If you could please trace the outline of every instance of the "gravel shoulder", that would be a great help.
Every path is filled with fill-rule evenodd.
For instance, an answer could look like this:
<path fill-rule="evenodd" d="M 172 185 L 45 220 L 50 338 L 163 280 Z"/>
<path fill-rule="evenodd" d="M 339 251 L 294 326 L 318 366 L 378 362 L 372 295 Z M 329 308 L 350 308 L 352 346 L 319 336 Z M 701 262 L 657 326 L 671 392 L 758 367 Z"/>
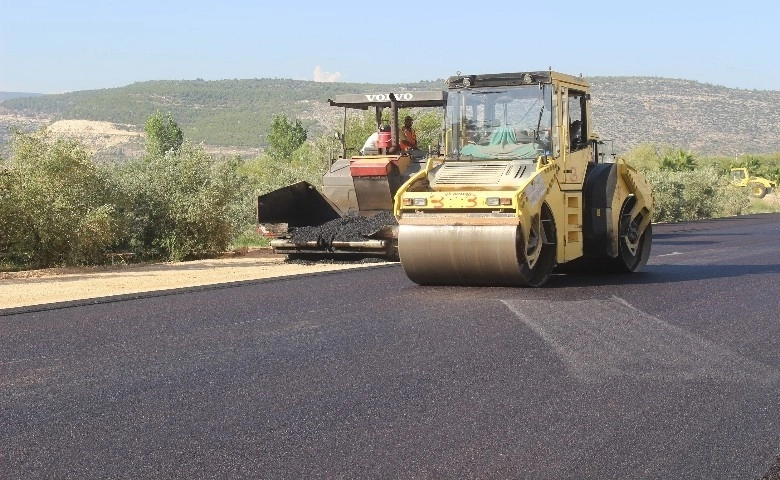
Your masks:
<path fill-rule="evenodd" d="M 236 253 L 222 258 L 172 263 L 142 264 L 76 268 L 62 268 L 0 273 L 0 309 L 6 309 L 113 296 L 218 284 L 324 272 L 331 271 L 376 266 L 376 263 L 287 263 L 285 255 L 276 255 L 266 249 L 255 249 L 246 252 Z"/>

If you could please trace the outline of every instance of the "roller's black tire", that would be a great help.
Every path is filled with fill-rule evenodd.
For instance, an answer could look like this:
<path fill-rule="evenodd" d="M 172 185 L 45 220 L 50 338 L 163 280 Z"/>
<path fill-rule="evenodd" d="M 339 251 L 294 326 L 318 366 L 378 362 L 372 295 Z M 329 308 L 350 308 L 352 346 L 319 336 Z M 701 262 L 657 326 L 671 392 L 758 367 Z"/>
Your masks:
<path fill-rule="evenodd" d="M 541 210 L 541 228 L 543 232 L 539 232 L 541 236 L 534 240 L 542 242 L 541 247 L 541 251 L 537 260 L 532 269 L 525 260 L 526 257 L 523 248 L 524 242 L 522 236 L 522 232 L 518 228 L 518 257 L 520 260 L 520 274 L 521 278 L 520 283 L 520 287 L 539 287 L 544 285 L 549 279 L 553 270 L 556 265 L 556 229 L 551 211 L 545 203 Z"/>
<path fill-rule="evenodd" d="M 649 258 L 652 240 L 652 224 L 648 224 L 644 231 L 639 238 L 637 242 L 632 243 L 624 233 L 628 230 L 628 226 L 622 223 L 628 219 L 623 213 L 629 212 L 633 206 L 634 198 L 626 200 L 621 211 L 618 242 L 618 255 L 612 262 L 613 269 L 617 272 L 628 273 L 641 271 L 645 266 Z"/>

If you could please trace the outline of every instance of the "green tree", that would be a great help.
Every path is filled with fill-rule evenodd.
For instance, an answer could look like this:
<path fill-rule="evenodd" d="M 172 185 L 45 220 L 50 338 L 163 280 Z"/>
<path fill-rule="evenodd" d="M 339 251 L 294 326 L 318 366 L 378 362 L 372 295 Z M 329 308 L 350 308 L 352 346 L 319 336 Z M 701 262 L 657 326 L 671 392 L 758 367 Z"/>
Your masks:
<path fill-rule="evenodd" d="M 442 115 L 441 110 L 435 110 L 427 109 L 416 116 L 412 115 L 414 117 L 414 127 L 418 142 L 418 149 L 426 151 L 430 148 L 438 146 L 442 139 Z M 405 114 L 403 116 L 399 115 L 402 119 Z"/>
<path fill-rule="evenodd" d="M 669 150 L 665 151 L 661 159 L 660 164 L 661 170 L 665 170 L 678 172 L 693 171 L 697 165 L 696 159 L 692 153 L 680 149 L 675 151 Z"/>
<path fill-rule="evenodd" d="M 290 161 L 294 152 L 303 145 L 307 138 L 307 132 L 297 118 L 292 124 L 288 119 L 286 115 L 274 115 L 270 130 L 268 137 L 268 155 L 274 160 L 278 161 L 283 160 Z"/>
<path fill-rule="evenodd" d="M 146 142 L 146 149 L 147 153 L 153 156 L 163 156 L 168 153 L 178 150 L 181 146 L 183 142 L 183 133 L 170 112 L 164 117 L 159 110 L 147 119 L 145 124 Z"/>
<path fill-rule="evenodd" d="M 651 143 L 644 143 L 639 145 L 638 145 L 624 155 L 627 162 L 631 165 L 643 171 L 652 170 L 657 170 L 659 167 L 661 156 L 660 148 L 656 145 Z"/>

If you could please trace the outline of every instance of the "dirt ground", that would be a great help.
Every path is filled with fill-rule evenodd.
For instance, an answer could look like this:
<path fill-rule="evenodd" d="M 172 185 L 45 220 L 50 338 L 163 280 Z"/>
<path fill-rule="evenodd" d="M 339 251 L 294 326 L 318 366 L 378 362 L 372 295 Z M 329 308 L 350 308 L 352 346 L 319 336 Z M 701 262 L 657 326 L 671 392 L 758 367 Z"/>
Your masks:
<path fill-rule="evenodd" d="M 766 195 L 763 200 L 773 205 L 780 206 L 780 191 L 772 191 L 771 193 Z"/>
<path fill-rule="evenodd" d="M 79 120 L 58 120 L 47 126 L 48 130 L 53 133 L 76 139 L 84 145 L 88 151 L 94 155 L 103 152 L 110 152 L 116 149 L 122 149 L 130 156 L 137 156 L 142 154 L 145 134 L 134 125 L 125 125 L 101 121 Z M 231 156 L 238 155 L 251 158 L 260 154 L 263 150 L 259 148 L 236 148 L 201 144 L 202 148 L 210 154 Z"/>
<path fill-rule="evenodd" d="M 23 307 L 70 301 L 163 290 L 278 277 L 375 266 L 376 263 L 287 263 L 284 255 L 274 255 L 269 249 L 253 249 L 219 258 L 175 263 L 137 264 L 115 266 L 36 270 L 20 272 L 0 272 L 0 309 Z"/>

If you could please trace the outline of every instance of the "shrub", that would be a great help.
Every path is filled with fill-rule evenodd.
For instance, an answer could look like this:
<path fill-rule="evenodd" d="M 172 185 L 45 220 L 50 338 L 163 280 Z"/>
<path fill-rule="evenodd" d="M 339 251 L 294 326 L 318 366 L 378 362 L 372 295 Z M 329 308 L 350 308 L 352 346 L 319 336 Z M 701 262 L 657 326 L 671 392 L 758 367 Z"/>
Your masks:
<path fill-rule="evenodd" d="M 292 153 L 291 161 L 278 161 L 266 155 L 261 156 L 247 162 L 239 168 L 239 173 L 246 178 L 253 191 L 253 195 L 266 193 L 288 185 L 302 181 L 306 181 L 317 187 L 321 187 L 323 174 L 327 171 L 330 157 L 339 149 L 333 140 L 322 137 L 314 142 L 308 141 Z"/>
<path fill-rule="evenodd" d="M 745 212 L 749 204 L 747 197 L 743 196 L 737 191 L 728 187 L 728 184 L 716 169 L 711 167 L 706 167 L 690 171 L 651 170 L 644 171 L 653 188 L 655 210 L 654 221 L 667 222 L 684 221 L 716 217 L 724 215 L 737 215 Z"/>
<path fill-rule="evenodd" d="M 252 207 L 244 203 L 247 189 L 242 178 L 236 173 L 241 161 L 237 158 L 221 159 L 210 156 L 201 149 L 185 143 L 182 147 L 163 156 L 150 156 L 127 165 L 118 172 L 115 187 L 124 199 L 124 223 L 129 231 L 125 247 L 131 249 L 142 258 L 162 258 L 172 261 L 199 257 L 210 253 L 224 251 L 231 243 L 236 233 L 245 222 L 246 214 L 242 212 Z"/>
<path fill-rule="evenodd" d="M 52 139 L 44 129 L 30 134 L 14 132 L 12 140 L 13 157 L 3 167 L 0 207 L 0 222 L 3 226 L 0 248 L 5 256 L 14 264 L 30 267 L 43 267 L 57 265 L 78 265 L 100 262 L 113 245 L 119 234 L 114 215 L 114 206 L 106 187 L 106 173 L 95 164 L 78 141 L 62 138 Z"/>

